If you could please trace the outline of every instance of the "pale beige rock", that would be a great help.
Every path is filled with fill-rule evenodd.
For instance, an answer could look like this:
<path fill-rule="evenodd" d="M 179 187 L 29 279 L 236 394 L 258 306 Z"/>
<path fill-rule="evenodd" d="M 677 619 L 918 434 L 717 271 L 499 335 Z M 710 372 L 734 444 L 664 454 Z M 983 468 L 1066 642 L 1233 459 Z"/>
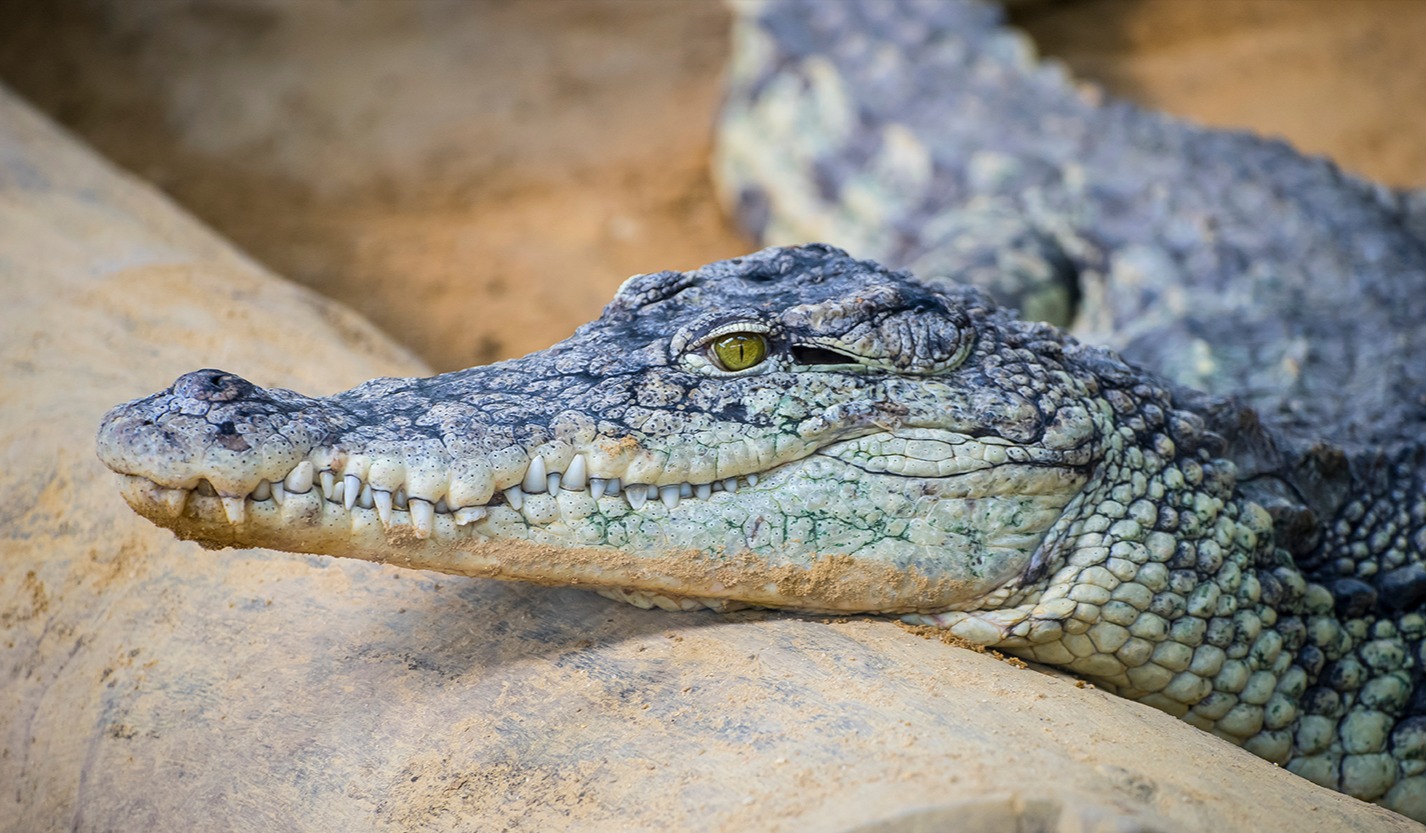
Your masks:
<path fill-rule="evenodd" d="M 408 572 L 363 563 L 253 551 L 205 552 L 132 516 L 92 451 L 92 435 L 104 409 L 202 365 L 220 365 L 261 383 L 328 392 L 372 375 L 421 372 L 421 366 L 351 314 L 263 272 L 149 190 L 78 147 L 10 96 L 0 100 L 0 494 L 0 831 L 416 830 L 1293 830 L 1419 830 L 1389 812 L 1321 789 L 1147 707 L 910 634 L 886 620 L 830 621 L 770 614 L 682 615 L 635 610 L 588 594 Z"/>

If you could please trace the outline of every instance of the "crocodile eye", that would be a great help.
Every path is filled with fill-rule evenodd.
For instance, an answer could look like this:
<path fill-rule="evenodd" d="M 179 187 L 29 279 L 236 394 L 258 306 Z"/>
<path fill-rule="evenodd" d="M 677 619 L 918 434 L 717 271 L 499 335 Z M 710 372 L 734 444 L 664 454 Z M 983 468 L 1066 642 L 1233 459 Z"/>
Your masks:
<path fill-rule="evenodd" d="M 745 370 L 761 364 L 768 356 L 768 342 L 764 334 L 751 332 L 734 332 L 719 337 L 712 341 L 710 346 L 713 360 L 723 370 L 733 372 Z"/>

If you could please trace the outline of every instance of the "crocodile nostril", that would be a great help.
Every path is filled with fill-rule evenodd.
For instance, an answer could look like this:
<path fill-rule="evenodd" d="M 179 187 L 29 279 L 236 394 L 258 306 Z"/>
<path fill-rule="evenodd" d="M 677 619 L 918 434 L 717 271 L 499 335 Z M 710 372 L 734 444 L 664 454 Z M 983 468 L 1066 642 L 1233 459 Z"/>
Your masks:
<path fill-rule="evenodd" d="M 240 377 L 220 370 L 204 369 L 186 374 L 175 381 L 173 388 L 174 395 L 200 401 L 230 401 L 249 394 L 254 390 L 254 386 Z"/>

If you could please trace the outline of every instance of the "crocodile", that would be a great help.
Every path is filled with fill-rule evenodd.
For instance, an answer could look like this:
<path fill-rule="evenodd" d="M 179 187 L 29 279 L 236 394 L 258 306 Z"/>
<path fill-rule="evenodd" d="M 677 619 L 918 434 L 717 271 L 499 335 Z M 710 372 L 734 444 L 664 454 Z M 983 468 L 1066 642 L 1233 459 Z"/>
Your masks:
<path fill-rule="evenodd" d="M 1252 136 L 1204 131 L 1084 92 L 1031 57 L 991 10 L 976 4 L 779 4 L 744 11 L 718 163 L 726 199 L 762 238 L 836 237 L 922 277 L 824 245 L 779 246 L 691 271 L 633 276 L 596 320 L 545 352 L 426 379 L 379 379 L 327 398 L 262 387 L 213 368 L 186 374 L 164 391 L 114 408 L 99 427 L 98 450 L 137 513 L 209 548 L 253 546 L 357 558 L 471 576 L 584 587 L 645 607 L 728 610 L 747 605 L 813 612 L 890 614 L 1076 674 L 1106 689 L 1174 714 L 1316 782 L 1426 821 L 1426 685 L 1421 685 L 1426 624 L 1426 366 L 1422 366 L 1425 251 L 1412 201 Z M 949 111 L 980 113 L 995 130 L 957 126 Z M 931 93 L 902 62 L 946 80 Z"/>

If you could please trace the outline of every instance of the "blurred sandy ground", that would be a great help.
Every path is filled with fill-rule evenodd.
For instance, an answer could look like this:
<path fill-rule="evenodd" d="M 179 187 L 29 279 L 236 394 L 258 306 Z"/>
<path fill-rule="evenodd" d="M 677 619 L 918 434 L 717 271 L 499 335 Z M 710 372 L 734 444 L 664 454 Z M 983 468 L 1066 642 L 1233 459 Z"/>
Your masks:
<path fill-rule="evenodd" d="M 0 5 L 0 78 L 117 162 L 160 186 L 205 221 L 273 269 L 357 309 L 442 371 L 542 349 L 594 316 L 628 274 L 699 265 L 749 248 L 717 210 L 705 170 L 726 44 L 727 12 L 712 0 L 10 0 Z M 1085 0 L 1054 2 L 1018 3 L 1014 13 L 1045 51 L 1119 95 L 1212 125 L 1245 127 L 1285 137 L 1306 151 L 1331 155 L 1353 172 L 1398 186 L 1426 186 L 1426 52 L 1426 3 L 1413 0 Z"/>

